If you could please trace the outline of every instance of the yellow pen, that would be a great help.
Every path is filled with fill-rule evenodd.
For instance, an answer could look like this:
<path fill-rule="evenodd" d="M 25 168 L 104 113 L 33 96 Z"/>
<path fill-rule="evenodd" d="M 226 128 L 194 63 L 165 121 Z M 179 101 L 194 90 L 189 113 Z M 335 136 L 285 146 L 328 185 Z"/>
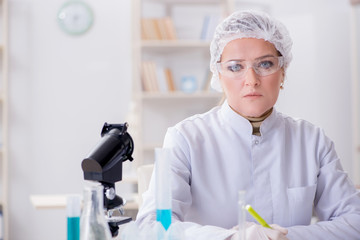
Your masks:
<path fill-rule="evenodd" d="M 246 205 L 245 207 L 248 212 L 264 227 L 271 228 L 263 218 L 250 206 L 252 205 Z"/>

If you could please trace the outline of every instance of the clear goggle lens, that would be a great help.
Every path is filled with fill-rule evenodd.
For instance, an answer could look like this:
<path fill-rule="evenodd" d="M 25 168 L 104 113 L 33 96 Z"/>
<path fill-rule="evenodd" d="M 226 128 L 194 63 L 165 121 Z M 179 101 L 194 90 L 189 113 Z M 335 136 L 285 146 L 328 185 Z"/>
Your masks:
<path fill-rule="evenodd" d="M 252 61 L 237 60 L 225 62 L 217 62 L 217 69 L 220 74 L 230 78 L 237 79 L 244 77 L 246 73 L 249 68 L 253 68 L 256 74 L 260 76 L 267 76 L 272 74 L 279 70 L 284 64 L 283 57 L 268 56 Z"/>

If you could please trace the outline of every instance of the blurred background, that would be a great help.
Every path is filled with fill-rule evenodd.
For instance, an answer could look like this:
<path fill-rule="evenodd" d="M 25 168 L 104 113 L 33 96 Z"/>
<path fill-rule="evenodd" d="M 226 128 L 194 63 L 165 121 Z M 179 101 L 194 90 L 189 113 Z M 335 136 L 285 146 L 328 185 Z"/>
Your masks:
<path fill-rule="evenodd" d="M 259 1 L 230 1 L 212 0 L 188 1 L 199 5 L 184 4 L 173 11 L 172 19 L 178 40 L 185 40 L 197 34 L 198 41 L 189 44 L 190 51 L 185 49 L 187 43 L 179 43 L 176 50 L 184 69 L 196 69 L 186 71 L 173 68 L 178 63 L 164 60 L 173 55 L 171 44 L 152 41 L 141 43 L 141 17 L 151 18 L 155 12 L 162 18 L 169 9 L 161 10 L 157 2 L 175 4 L 183 1 L 155 1 L 155 6 L 141 5 L 139 0 L 83 0 L 93 11 L 93 22 L 90 30 L 74 36 L 59 25 L 58 15 L 67 0 L 8 0 L 8 139 L 8 190 L 7 197 L 8 215 L 8 239 L 19 240 L 66 239 L 66 212 L 64 208 L 39 209 L 34 207 L 29 197 L 35 194 L 61 194 L 82 193 L 84 183 L 81 162 L 100 139 L 100 132 L 104 122 L 117 123 L 130 122 L 129 132 L 134 138 L 136 151 L 133 163 L 124 165 L 124 174 L 129 180 L 121 182 L 116 186 L 118 194 L 136 203 L 136 168 L 142 164 L 151 163 L 152 148 L 160 145 L 166 128 L 182 118 L 197 112 L 204 112 L 214 106 L 221 96 L 209 90 L 203 94 L 206 83 L 208 51 L 207 37 L 201 34 L 204 29 L 204 14 L 213 15 L 213 4 L 228 4 L 223 12 L 246 8 L 254 8 L 266 11 L 282 21 L 287 27 L 293 40 L 293 60 L 288 70 L 284 88 L 281 92 L 276 108 L 287 115 L 305 119 L 323 128 L 328 136 L 333 140 L 344 168 L 355 183 L 360 184 L 359 152 L 355 150 L 359 143 L 359 66 L 356 59 L 360 56 L 358 46 L 360 38 L 356 38 L 360 28 L 360 11 L 347 0 L 314 0 L 292 1 L 285 0 Z M 171 96 L 145 90 L 141 82 L 141 58 L 172 68 L 175 90 Z M 197 79 L 195 89 L 185 84 L 188 79 Z M 188 29 L 194 22 L 195 17 L 199 23 L 194 33 Z M 169 111 L 175 109 L 183 111 L 183 115 L 172 115 Z M 188 60 L 194 61 L 197 57 L 201 58 L 198 63 L 188 64 Z M 159 109 L 168 111 L 161 114 Z"/>

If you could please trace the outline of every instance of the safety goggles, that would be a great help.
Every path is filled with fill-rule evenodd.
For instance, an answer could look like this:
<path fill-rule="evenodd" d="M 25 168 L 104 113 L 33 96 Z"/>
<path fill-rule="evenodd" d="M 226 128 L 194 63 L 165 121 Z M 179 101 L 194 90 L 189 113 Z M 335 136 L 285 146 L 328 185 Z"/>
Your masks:
<path fill-rule="evenodd" d="M 237 60 L 230 61 L 226 62 L 217 62 L 217 69 L 220 74 L 229 78 L 236 79 L 240 79 L 244 77 L 250 67 L 253 69 L 257 75 L 262 76 L 267 76 L 272 74 L 276 72 L 281 68 L 282 68 L 284 64 L 284 60 L 282 56 L 277 57 L 273 56 L 265 56 L 260 58 L 253 61 Z"/>

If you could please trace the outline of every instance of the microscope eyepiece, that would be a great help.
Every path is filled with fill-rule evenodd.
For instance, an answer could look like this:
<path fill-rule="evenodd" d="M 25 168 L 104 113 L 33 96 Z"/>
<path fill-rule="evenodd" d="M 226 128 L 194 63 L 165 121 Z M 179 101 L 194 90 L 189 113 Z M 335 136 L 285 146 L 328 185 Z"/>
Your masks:
<path fill-rule="evenodd" d="M 101 134 L 102 137 L 111 130 L 113 129 L 117 129 L 119 131 L 118 134 L 122 135 L 126 133 L 127 132 L 128 124 L 126 121 L 124 124 L 109 124 L 105 122 L 105 123 L 102 129 Z"/>
<path fill-rule="evenodd" d="M 128 160 L 133 161 L 132 155 L 134 148 L 134 144 L 132 138 L 127 132 L 128 123 L 120 124 L 109 124 L 105 123 L 102 130 L 101 135 L 102 137 L 100 141 L 90 153 L 82 162 L 82 167 L 84 174 L 84 179 L 102 182 L 113 183 L 122 180 L 122 162 Z"/>

